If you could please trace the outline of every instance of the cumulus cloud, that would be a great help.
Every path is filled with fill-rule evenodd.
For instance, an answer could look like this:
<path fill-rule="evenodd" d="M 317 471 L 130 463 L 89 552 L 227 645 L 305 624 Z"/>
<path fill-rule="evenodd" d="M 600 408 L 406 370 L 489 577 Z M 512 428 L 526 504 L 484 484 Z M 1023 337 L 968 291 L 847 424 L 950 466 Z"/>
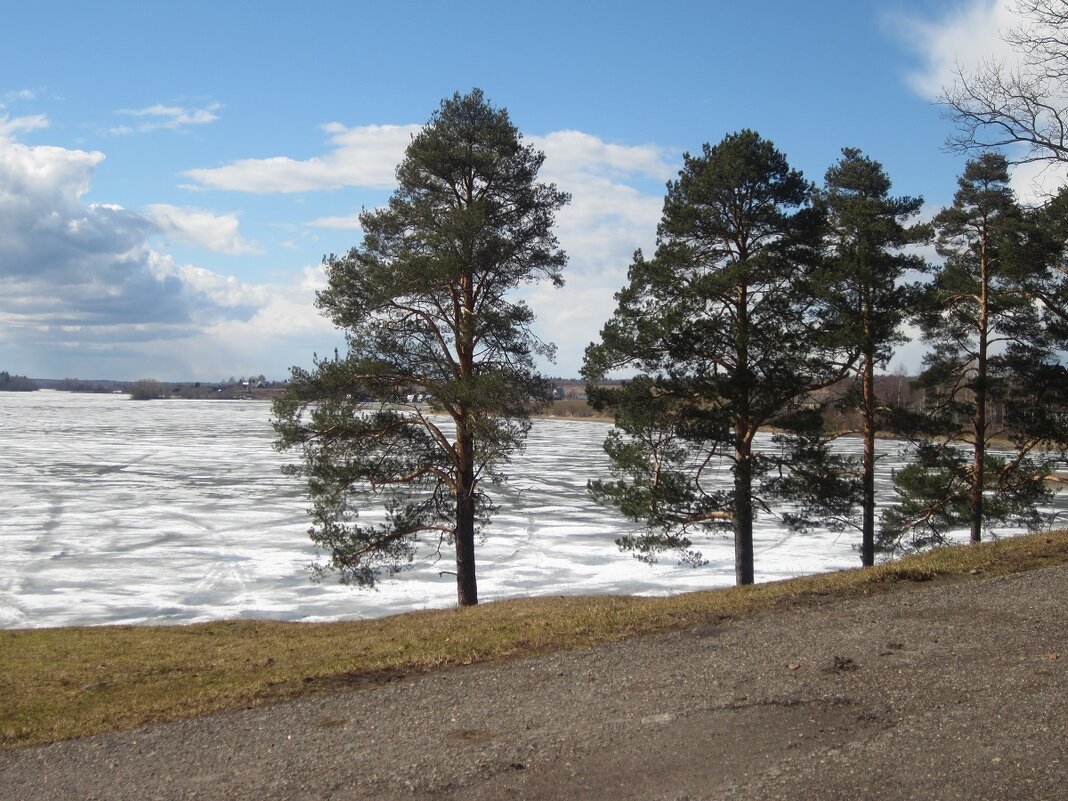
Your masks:
<path fill-rule="evenodd" d="M 284 193 L 338 189 L 344 187 L 388 188 L 395 184 L 394 171 L 412 137 L 422 127 L 417 125 L 376 125 L 348 128 L 336 122 L 322 126 L 334 148 L 327 153 L 303 160 L 282 156 L 258 159 L 242 159 L 219 167 L 194 169 L 184 173 L 196 182 L 192 187 L 263 193 Z"/>
<path fill-rule="evenodd" d="M 157 104 L 141 109 L 120 109 L 115 113 L 141 120 L 135 124 L 118 126 L 109 129 L 109 133 L 120 135 L 149 132 L 162 129 L 177 130 L 192 126 L 203 125 L 216 121 L 219 117 L 215 112 L 222 108 L 221 104 L 213 103 L 200 109 Z"/>
<path fill-rule="evenodd" d="M 241 281 L 233 276 L 227 276 L 189 264 L 179 264 L 170 256 L 149 251 L 147 263 L 150 273 L 159 281 L 164 282 L 177 279 L 189 293 L 205 299 L 218 308 L 247 310 L 249 315 L 267 302 L 270 296 L 270 288 Z"/>
<path fill-rule="evenodd" d="M 939 98 L 944 88 L 952 85 L 959 68 L 970 70 L 985 62 L 1013 61 L 1014 54 L 1002 38 L 1003 33 L 1020 22 L 1013 9 L 1016 0 L 972 0 L 950 10 L 939 19 L 923 19 L 915 17 L 896 17 L 894 21 L 905 40 L 915 48 L 922 61 L 921 67 L 908 75 L 910 86 L 921 96 L 933 100 Z"/>
<path fill-rule="evenodd" d="M 569 258 L 565 288 L 558 292 L 548 286 L 531 287 L 524 295 L 538 316 L 538 334 L 557 345 L 557 365 L 549 371 L 571 376 L 578 375 L 585 346 L 595 338 L 615 307 L 614 295 L 626 282 L 627 271 L 635 249 L 652 250 L 663 201 L 663 183 L 677 172 L 682 157 L 653 144 L 629 145 L 607 142 L 596 136 L 576 131 L 564 131 L 529 138 L 533 145 L 547 154 L 539 179 L 553 182 L 573 196 L 570 204 L 558 213 L 557 235 Z M 651 181 L 657 189 L 644 189 Z"/>
<path fill-rule="evenodd" d="M 290 365 L 310 366 L 313 352 L 324 354 L 336 347 L 343 347 L 343 336 L 319 313 L 314 304 L 314 292 L 325 287 L 325 276 L 320 265 L 304 267 L 287 283 L 236 289 L 234 300 L 250 291 L 258 306 L 251 315 L 241 318 L 218 319 L 192 335 L 181 339 L 161 339 L 132 347 L 130 359 L 143 363 L 148 354 L 167 374 L 185 379 L 216 380 L 224 376 L 241 373 L 264 373 L 274 380 L 284 378 Z M 229 287 L 215 286 L 214 291 L 229 292 Z M 207 283 L 217 283 L 217 279 L 208 276 Z"/>
<path fill-rule="evenodd" d="M 1068 163 L 1060 162 L 1053 163 L 1033 162 L 1012 166 L 1011 171 L 1011 184 L 1020 202 L 1026 205 L 1040 205 L 1049 201 L 1052 195 L 1062 187 L 1068 186 Z"/>
<path fill-rule="evenodd" d="M 152 204 L 145 208 L 145 216 L 157 225 L 164 234 L 184 242 L 200 246 L 215 252 L 237 255 L 246 254 L 259 254 L 263 252 L 258 246 L 245 240 L 239 233 L 239 222 L 235 213 L 219 214 L 209 210 L 193 207 L 182 207 L 165 204 Z"/>
<path fill-rule="evenodd" d="M 572 202 L 560 212 L 558 219 L 558 236 L 570 254 L 573 270 L 592 272 L 611 270 L 613 274 L 624 275 L 634 249 L 652 246 L 662 206 L 662 192 L 650 193 L 637 187 L 653 178 L 659 186 L 679 169 L 658 146 L 651 145 L 632 146 L 609 143 L 591 135 L 573 131 L 565 131 L 531 139 L 532 143 L 547 154 L 540 178 L 553 182 L 572 195 Z"/>
<path fill-rule="evenodd" d="M 662 192 L 650 193 L 637 186 L 655 178 L 658 186 L 678 170 L 660 148 L 650 145 L 629 146 L 609 143 L 587 134 L 569 131 L 544 137 L 532 137 L 533 143 L 547 154 L 540 178 L 557 183 L 559 188 L 570 193 L 573 201 L 558 214 L 558 236 L 570 255 L 572 271 L 596 273 L 609 270 L 613 278 L 625 275 L 633 251 L 639 247 L 648 248 L 654 243 L 656 227 L 662 206 Z"/>
<path fill-rule="evenodd" d="M 530 141 L 547 155 L 546 169 L 558 175 L 583 174 L 589 173 L 625 177 L 642 175 L 665 180 L 673 175 L 676 170 L 665 158 L 665 153 L 661 147 L 651 144 L 633 146 L 607 142 L 598 137 L 575 130 L 565 130 L 542 136 L 530 136 Z"/>
<path fill-rule="evenodd" d="M 179 267 L 149 249 L 145 240 L 159 229 L 150 219 L 114 204 L 85 203 L 83 199 L 98 165 L 104 160 L 104 153 L 47 146 L 27 146 L 10 139 L 0 141 L 0 340 L 32 343 L 41 348 L 75 339 L 82 343 L 112 343 L 185 336 L 216 319 L 251 316 L 258 298 L 242 296 L 222 279 L 212 280 L 205 271 Z"/>
<path fill-rule="evenodd" d="M 1016 0 L 970 0 L 936 19 L 922 19 L 914 17 L 897 17 L 894 21 L 903 37 L 917 52 L 922 62 L 920 67 L 908 75 L 909 84 L 920 96 L 933 101 L 939 100 L 957 81 L 960 73 L 973 74 L 991 65 L 1011 70 L 1020 65 L 1021 54 L 1005 41 L 1005 35 L 1026 22 L 1015 12 Z M 1012 168 L 1012 185 L 1021 201 L 1028 204 L 1043 202 L 1068 179 L 1068 165 L 1035 163 L 1017 165 Z"/>

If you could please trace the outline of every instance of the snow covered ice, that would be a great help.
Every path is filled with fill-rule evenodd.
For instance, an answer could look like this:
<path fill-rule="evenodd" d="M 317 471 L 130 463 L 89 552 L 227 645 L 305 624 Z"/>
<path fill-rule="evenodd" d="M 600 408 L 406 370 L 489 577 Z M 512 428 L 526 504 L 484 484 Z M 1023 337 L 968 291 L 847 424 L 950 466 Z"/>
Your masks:
<path fill-rule="evenodd" d="M 256 401 L 131 401 L 124 395 L 83 395 L 44 391 L 0 394 L 0 486 L 4 486 L 5 510 L 0 519 L 0 627 L 186 622 L 236 618 L 316 620 L 368 617 L 455 604 L 452 554 L 428 548 L 411 568 L 372 591 L 310 580 L 309 566 L 318 556 L 308 536 L 307 501 L 301 481 L 280 474 L 284 457 L 273 450 L 268 403 Z M 696 569 L 676 564 L 670 554 L 651 567 L 618 550 L 615 539 L 639 528 L 612 510 L 594 504 L 585 490 L 587 480 L 609 475 L 601 445 L 608 428 L 603 422 L 535 420 L 525 453 L 514 458 L 508 486 L 492 489 L 501 508 L 476 552 L 480 601 L 521 596 L 590 593 L 665 594 L 734 584 L 733 540 L 725 536 L 694 538 L 710 564 Z M 786 534 L 770 518 L 760 518 L 755 535 L 757 581 L 859 565 L 855 533 Z M 889 468 L 900 460 L 891 456 L 881 464 L 881 490 L 886 498 Z M 883 442 L 880 447 L 889 454 L 898 446 Z"/>

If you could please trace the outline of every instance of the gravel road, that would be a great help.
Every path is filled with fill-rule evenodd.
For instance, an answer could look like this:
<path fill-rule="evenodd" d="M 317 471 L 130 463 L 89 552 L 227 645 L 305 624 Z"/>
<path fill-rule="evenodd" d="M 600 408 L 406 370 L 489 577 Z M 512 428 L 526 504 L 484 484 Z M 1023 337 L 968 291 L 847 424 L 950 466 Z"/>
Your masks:
<path fill-rule="evenodd" d="M 939 799 L 1068 800 L 1068 627 L 1065 620 L 1068 565 L 999 579 L 905 586 L 864 598 L 836 599 L 758 617 L 633 640 L 611 646 L 503 664 L 447 670 L 386 685 L 37 748 L 0 752 L 0 799 L 18 801 L 233 799 L 321 801 L 347 799 L 707 799 Z"/>

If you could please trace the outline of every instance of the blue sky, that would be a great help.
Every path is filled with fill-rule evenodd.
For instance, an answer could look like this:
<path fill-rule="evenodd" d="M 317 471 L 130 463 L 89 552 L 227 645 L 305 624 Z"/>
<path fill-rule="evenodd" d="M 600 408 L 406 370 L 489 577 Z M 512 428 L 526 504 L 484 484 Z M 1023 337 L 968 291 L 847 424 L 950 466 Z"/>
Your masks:
<path fill-rule="evenodd" d="M 565 288 L 528 291 L 541 335 L 559 345 L 558 364 L 545 366 L 546 373 L 577 376 L 583 350 L 609 315 L 634 249 L 653 247 L 665 182 L 676 173 L 683 154 L 747 126 L 770 139 L 816 182 L 847 145 L 883 162 L 898 194 L 923 195 L 931 211 L 950 201 L 964 159 L 942 150 L 950 126 L 932 101 L 954 66 L 997 51 L 999 27 L 1012 23 L 1006 0 L 919 0 L 795 2 L 487 2 L 38 2 L 9 4 L 0 36 L 0 369 L 36 377 L 203 380 L 262 373 L 275 379 L 340 343 L 339 335 L 312 307 L 322 256 L 358 245 L 357 212 L 385 202 L 407 139 L 451 93 L 479 86 L 547 156 L 543 174 L 575 198 L 559 218 L 558 234 L 570 257 Z M 914 368 L 919 350 L 912 346 L 896 359 Z"/>

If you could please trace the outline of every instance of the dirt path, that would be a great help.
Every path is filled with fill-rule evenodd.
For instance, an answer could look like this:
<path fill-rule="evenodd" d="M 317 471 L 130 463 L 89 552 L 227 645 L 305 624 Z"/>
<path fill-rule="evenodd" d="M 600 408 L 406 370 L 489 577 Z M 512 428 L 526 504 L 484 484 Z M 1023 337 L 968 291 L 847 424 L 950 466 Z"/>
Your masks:
<path fill-rule="evenodd" d="M 936 586 L 903 587 L 886 594 L 824 604 L 579 652 L 500 665 L 451 670 L 374 689 L 327 696 L 45 747 L 0 753 L 0 799 L 16 801 L 98 799 L 315 799 L 676 799 L 1025 799 L 1031 801 L 1068 799 L 1068 566 L 1005 578 Z"/>

